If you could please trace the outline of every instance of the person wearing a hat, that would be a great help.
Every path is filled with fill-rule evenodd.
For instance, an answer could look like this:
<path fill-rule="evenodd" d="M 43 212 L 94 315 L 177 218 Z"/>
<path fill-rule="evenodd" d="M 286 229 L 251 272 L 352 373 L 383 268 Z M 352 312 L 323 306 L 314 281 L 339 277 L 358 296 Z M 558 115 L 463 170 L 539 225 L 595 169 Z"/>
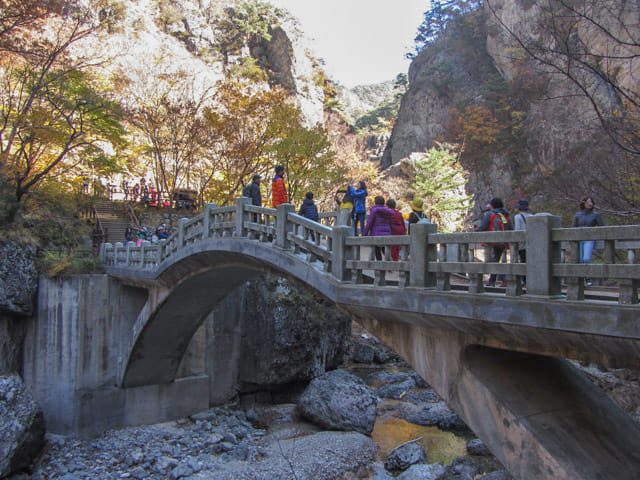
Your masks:
<path fill-rule="evenodd" d="M 411 224 L 414 224 L 419 222 L 424 223 L 429 223 L 428 219 L 426 215 L 423 211 L 423 200 L 419 198 L 414 198 L 409 204 L 412 210 L 408 217 L 409 231 L 410 231 Z"/>
<path fill-rule="evenodd" d="M 533 215 L 530 210 L 528 200 L 524 199 L 520 199 L 518 203 L 515 208 L 519 211 L 514 217 L 515 223 L 515 230 L 526 230 L 527 218 L 528 217 Z M 521 243 L 518 245 L 519 251 L 519 258 L 521 263 L 526 263 L 526 243 Z"/>
<path fill-rule="evenodd" d="M 262 201 L 261 197 L 260 184 L 262 176 L 258 174 L 254 174 L 252 178 L 252 183 L 245 188 L 242 195 L 251 199 L 251 204 L 255 206 L 262 206 Z"/>

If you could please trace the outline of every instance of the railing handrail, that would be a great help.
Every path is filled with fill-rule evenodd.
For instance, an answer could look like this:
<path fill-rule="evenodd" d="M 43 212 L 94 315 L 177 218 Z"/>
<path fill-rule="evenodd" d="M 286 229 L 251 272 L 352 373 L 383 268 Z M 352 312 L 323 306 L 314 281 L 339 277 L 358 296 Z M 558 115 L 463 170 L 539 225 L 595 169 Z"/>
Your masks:
<path fill-rule="evenodd" d="M 157 245 L 145 244 L 141 247 L 104 244 L 100 256 L 105 266 L 135 269 L 153 269 L 168 260 L 186 246 L 208 238 L 233 237 L 257 241 L 301 256 L 313 268 L 319 268 L 342 282 L 365 283 L 365 276 L 373 276 L 373 286 L 394 285 L 400 288 L 411 286 L 446 291 L 451 289 L 450 277 L 453 273 L 468 276 L 468 293 L 485 293 L 483 275 L 494 273 L 506 276 L 506 295 L 516 297 L 523 294 L 523 280 L 527 281 L 527 294 L 572 300 L 585 300 L 584 278 L 615 278 L 619 285 L 619 303 L 638 304 L 638 285 L 640 281 L 640 266 L 629 256 L 630 264 L 615 264 L 615 248 L 640 248 L 640 226 L 625 226 L 574 228 L 560 228 L 560 218 L 549 214 L 540 214 L 530 217 L 528 230 L 500 232 L 470 232 L 438 233 L 436 225 L 413 224 L 409 235 L 366 237 L 352 237 L 352 228 L 345 226 L 329 227 L 296 214 L 293 205 L 284 204 L 275 209 L 250 205 L 243 196 L 235 206 L 219 207 L 211 204 L 206 206 L 203 213 L 191 219 L 183 219 L 174 235 Z M 567 261 L 562 261 L 565 248 L 578 248 L 578 242 L 587 240 L 605 241 L 605 264 L 575 264 L 575 254 Z M 494 263 L 491 256 L 492 244 L 508 244 L 510 263 Z M 517 251 L 521 243 L 528 246 L 526 263 L 519 263 Z M 372 251 L 377 248 L 385 251 L 383 260 L 375 260 Z M 390 256 L 391 247 L 397 248 L 399 260 L 393 261 Z"/>

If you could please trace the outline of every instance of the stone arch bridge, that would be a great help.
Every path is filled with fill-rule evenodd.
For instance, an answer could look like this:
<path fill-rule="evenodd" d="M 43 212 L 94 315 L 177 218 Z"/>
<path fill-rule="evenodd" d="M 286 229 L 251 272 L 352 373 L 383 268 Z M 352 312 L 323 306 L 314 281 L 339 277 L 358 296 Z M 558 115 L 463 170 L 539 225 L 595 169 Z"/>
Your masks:
<path fill-rule="evenodd" d="M 640 268 L 633 255 L 640 239 L 640 226 L 560 229 L 560 218 L 542 213 L 528 219 L 528 231 L 456 233 L 438 233 L 436 225 L 412 225 L 410 235 L 387 237 L 352 237 L 348 227 L 319 224 L 296 215 L 292 205 L 282 205 L 275 209 L 252 206 L 242 197 L 234 207 L 207 206 L 203 214 L 180 223 L 178 231 L 160 244 L 102 245 L 101 257 L 106 272 L 124 286 L 146 292 L 131 328 L 120 337 L 125 355 L 113 376 L 116 389 L 131 391 L 172 383 L 185 350 L 202 320 L 223 298 L 260 271 L 272 271 L 303 283 L 331 300 L 407 360 L 500 459 L 516 479 L 567 479 L 640 478 L 640 427 L 573 366 L 567 358 L 614 367 L 640 368 L 640 306 L 637 299 Z M 581 240 L 597 240 L 603 249 L 603 263 L 579 265 L 573 257 Z M 511 263 L 494 263 L 480 260 L 489 243 L 509 243 Z M 386 259 L 374 261 L 372 248 L 399 245 L 400 261 L 390 261 L 390 248 L 385 249 Z M 491 272 L 506 275 L 505 288 L 484 288 L 483 276 Z M 584 290 L 585 278 L 607 280 L 616 287 Z M 527 263 L 516 263 L 518 244 L 527 242 Z"/>

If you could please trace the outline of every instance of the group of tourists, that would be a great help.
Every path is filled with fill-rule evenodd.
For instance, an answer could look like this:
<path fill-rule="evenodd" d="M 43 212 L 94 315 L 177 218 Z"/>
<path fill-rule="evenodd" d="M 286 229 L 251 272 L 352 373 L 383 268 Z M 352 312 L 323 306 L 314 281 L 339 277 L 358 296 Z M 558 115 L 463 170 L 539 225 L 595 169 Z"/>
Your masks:
<path fill-rule="evenodd" d="M 141 245 L 143 241 L 148 241 L 152 243 L 157 243 L 161 240 L 166 239 L 171 235 L 172 231 L 166 227 L 166 224 L 162 223 L 161 225 L 157 226 L 155 230 L 151 230 L 144 226 L 138 229 L 128 226 L 125 232 L 125 243 L 132 242 L 139 246 Z"/>
<path fill-rule="evenodd" d="M 520 199 L 515 207 L 516 213 L 512 221 L 500 198 L 493 198 L 487 206 L 487 211 L 484 215 L 481 222 L 477 227 L 476 231 L 526 230 L 527 218 L 533 215 L 527 199 Z M 575 215 L 571 227 L 590 227 L 603 226 L 604 224 L 601 214 L 595 210 L 595 202 L 592 196 L 585 196 L 580 199 L 579 210 Z M 580 263 L 587 264 L 591 263 L 595 242 L 594 240 L 580 241 L 580 253 L 579 257 Z M 504 243 L 491 244 L 493 262 L 499 262 L 503 258 L 503 254 L 508 245 Z M 518 245 L 518 255 L 520 263 L 526 263 L 526 243 L 522 243 Z M 494 286 L 496 282 L 496 274 L 491 274 L 487 282 L 487 286 Z M 506 285 L 504 274 L 497 278 L 501 287 Z M 588 286 L 592 285 L 592 280 L 588 278 L 584 280 Z"/>
<path fill-rule="evenodd" d="M 344 196 L 338 200 L 339 206 L 337 224 L 346 225 L 352 223 L 354 235 L 373 236 L 402 235 L 409 233 L 412 224 L 421 223 L 430 223 L 423 210 L 423 201 L 419 198 L 415 198 L 409 203 L 411 210 L 405 221 L 405 216 L 398 210 L 396 201 L 390 198 L 385 201 L 384 196 L 376 196 L 372 207 L 367 216 L 366 199 L 368 194 L 365 181 L 360 181 L 356 187 L 351 185 L 337 191 Z M 533 215 L 527 199 L 520 199 L 515 207 L 516 212 L 512 219 L 502 200 L 496 197 L 487 204 L 487 210 L 475 231 L 526 230 L 527 218 Z M 573 227 L 604 226 L 600 213 L 594 210 L 595 202 L 591 196 L 584 196 L 579 203 L 579 209 L 573 220 Z M 285 166 L 277 165 L 272 182 L 272 204 L 274 208 L 283 203 L 288 203 L 288 195 L 284 180 Z M 250 185 L 244 187 L 243 196 L 250 198 L 252 205 L 262 206 L 262 199 L 260 191 L 261 175 L 255 174 Z M 298 212 L 300 215 L 317 222 L 319 218 L 318 211 L 313 199 L 313 192 L 307 192 Z M 580 246 L 580 263 L 591 263 L 595 241 L 581 241 Z M 500 262 L 507 247 L 507 243 L 491 244 L 492 261 Z M 487 286 L 495 286 L 497 280 L 502 287 L 506 285 L 504 275 L 491 274 L 487 282 Z M 518 245 L 518 256 L 521 263 L 526 263 L 526 242 Z M 383 246 L 374 246 L 376 260 L 382 260 L 385 251 Z M 393 261 L 399 261 L 399 246 L 392 246 L 390 256 Z M 311 230 L 310 239 L 315 242 L 315 236 Z M 587 284 L 591 286 L 591 280 L 587 278 Z"/>

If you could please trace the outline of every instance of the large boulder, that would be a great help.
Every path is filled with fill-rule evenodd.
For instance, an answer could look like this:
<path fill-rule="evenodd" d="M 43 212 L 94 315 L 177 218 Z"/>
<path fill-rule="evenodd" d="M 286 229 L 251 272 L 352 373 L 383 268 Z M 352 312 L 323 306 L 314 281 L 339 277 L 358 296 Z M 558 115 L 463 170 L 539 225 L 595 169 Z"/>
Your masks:
<path fill-rule="evenodd" d="M 31 315 L 34 307 L 34 300 L 38 283 L 38 273 L 35 265 L 36 251 L 31 247 L 22 247 L 14 242 L 0 243 L 0 313 L 4 312 L 14 315 Z"/>
<path fill-rule="evenodd" d="M 26 468 L 38 454 L 44 445 L 45 425 L 42 412 L 18 375 L 9 375 L 0 377 L 0 479 L 14 472 Z"/>
<path fill-rule="evenodd" d="M 334 430 L 355 431 L 369 435 L 372 431 L 376 420 L 376 413 L 377 397 L 374 391 L 359 378 L 343 370 L 334 370 L 312 380 L 300 398 L 298 406 L 302 416 L 327 429 Z"/>
<path fill-rule="evenodd" d="M 249 392 L 301 383 L 305 384 L 326 371 L 337 368 L 343 361 L 350 347 L 351 319 L 330 302 L 314 293 L 310 289 L 277 276 L 263 275 L 245 286 L 243 295 L 246 335 L 243 335 L 239 371 L 239 379 L 242 392 Z"/>

